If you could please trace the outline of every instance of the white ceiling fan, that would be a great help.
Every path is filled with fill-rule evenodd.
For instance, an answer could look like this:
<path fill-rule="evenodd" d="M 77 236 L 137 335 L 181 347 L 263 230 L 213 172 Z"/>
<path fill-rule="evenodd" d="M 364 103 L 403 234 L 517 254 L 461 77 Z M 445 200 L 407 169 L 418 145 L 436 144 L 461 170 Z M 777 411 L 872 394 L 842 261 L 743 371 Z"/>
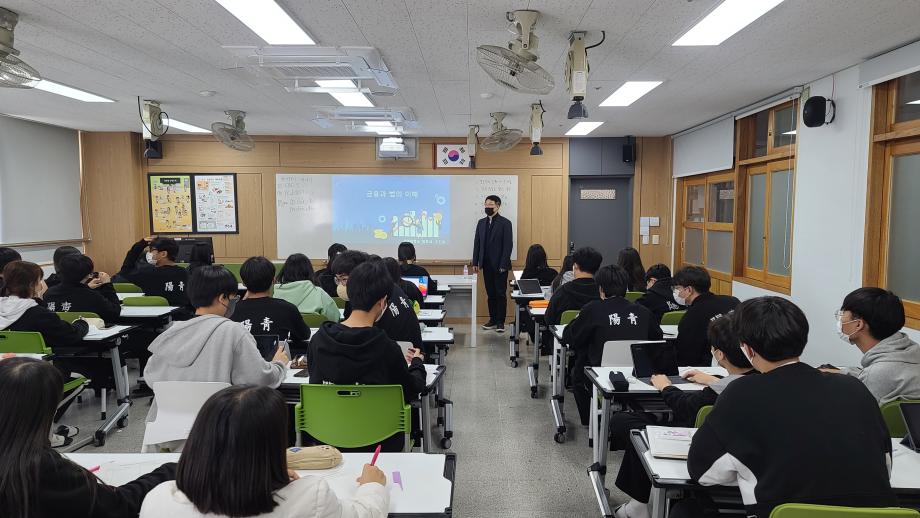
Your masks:
<path fill-rule="evenodd" d="M 18 22 L 18 14 L 4 8 L 0 7 L 0 87 L 11 88 L 34 88 L 42 79 L 40 74 L 25 62 L 18 58 L 19 52 L 14 46 L 14 29 Z"/>
<path fill-rule="evenodd" d="M 251 151 L 254 147 L 254 142 L 250 136 L 246 133 L 244 120 L 246 112 L 237 110 L 228 110 L 224 112 L 229 118 L 232 123 L 218 122 L 214 122 L 211 126 L 211 130 L 216 139 L 226 146 L 234 150 L 246 152 Z"/>
<path fill-rule="evenodd" d="M 520 10 L 506 13 L 509 24 L 509 30 L 516 36 L 507 44 L 507 48 L 493 45 L 482 45 L 477 48 L 477 61 L 486 73 L 498 83 L 516 92 L 539 95 L 546 95 L 554 89 L 554 78 L 544 69 L 537 64 L 538 37 L 532 33 L 540 12 L 529 10 Z"/>
<path fill-rule="evenodd" d="M 519 143 L 523 136 L 523 131 L 519 129 L 506 129 L 502 122 L 507 114 L 503 112 L 490 113 L 493 119 L 491 127 L 491 133 L 480 140 L 479 147 L 487 151 L 496 152 L 506 151 L 511 149 Z"/>

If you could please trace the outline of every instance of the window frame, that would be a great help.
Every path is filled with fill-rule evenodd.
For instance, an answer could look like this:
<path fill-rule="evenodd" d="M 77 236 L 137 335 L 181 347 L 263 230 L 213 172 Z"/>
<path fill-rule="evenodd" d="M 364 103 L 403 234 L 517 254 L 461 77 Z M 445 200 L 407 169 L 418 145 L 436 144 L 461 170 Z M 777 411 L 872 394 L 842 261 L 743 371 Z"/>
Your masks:
<path fill-rule="evenodd" d="M 763 269 L 757 269 L 749 266 L 749 252 L 748 241 L 750 237 L 750 218 L 747 217 L 750 210 L 750 197 L 748 195 L 745 206 L 745 220 L 743 246 L 743 278 L 748 279 L 753 279 L 769 285 L 782 287 L 787 289 L 791 288 L 791 272 L 792 230 L 794 226 L 794 200 L 795 170 L 794 163 L 789 160 L 777 160 L 766 163 L 745 167 L 745 191 L 750 194 L 750 183 L 754 176 L 765 175 L 764 208 L 764 235 L 762 239 L 763 255 Z M 773 238 L 770 234 L 771 223 L 772 183 L 773 174 L 785 171 L 790 171 L 792 188 L 790 204 L 791 215 L 790 246 L 790 264 L 790 275 L 777 274 L 769 272 L 770 249 L 769 244 Z"/>
<path fill-rule="evenodd" d="M 736 232 L 734 220 L 737 216 L 737 194 L 734 200 L 733 222 L 729 223 L 709 221 L 711 206 L 710 189 L 713 184 L 731 181 L 736 195 L 738 191 L 735 173 L 733 169 L 729 169 L 690 177 L 679 178 L 677 208 L 680 218 L 678 222 L 678 238 L 679 246 L 675 247 L 675 263 L 680 267 L 688 265 L 694 265 L 706 267 L 712 278 L 721 281 L 720 284 L 728 287 L 712 291 L 724 294 L 730 294 L 733 275 L 731 271 L 712 270 L 708 265 L 708 245 L 709 231 L 728 231 L 732 233 L 732 256 L 737 242 L 735 238 Z M 702 264 L 691 263 L 685 260 L 686 229 L 697 229 L 703 231 L 703 238 L 701 246 Z M 688 221 L 686 211 L 690 188 L 703 186 L 704 198 L 703 222 Z M 729 259 L 733 263 L 731 255 Z"/>
<path fill-rule="evenodd" d="M 868 175 L 863 272 L 863 284 L 867 286 L 879 286 L 897 292 L 897 287 L 888 287 L 888 274 L 891 207 L 891 193 L 895 157 L 920 153 L 920 119 L 894 123 L 897 103 L 898 77 L 873 87 L 873 93 Z M 905 308 L 906 324 L 909 328 L 920 329 L 920 301 L 902 299 Z"/>

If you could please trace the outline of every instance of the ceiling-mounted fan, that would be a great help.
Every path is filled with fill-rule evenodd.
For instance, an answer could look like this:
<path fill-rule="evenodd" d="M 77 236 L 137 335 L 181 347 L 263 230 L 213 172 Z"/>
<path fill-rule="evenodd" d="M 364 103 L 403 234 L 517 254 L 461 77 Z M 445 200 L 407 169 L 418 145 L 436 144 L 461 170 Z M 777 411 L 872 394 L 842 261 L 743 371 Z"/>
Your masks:
<path fill-rule="evenodd" d="M 244 120 L 246 112 L 237 110 L 228 110 L 224 112 L 229 118 L 231 122 L 229 124 L 224 122 L 214 122 L 211 126 L 211 130 L 216 139 L 226 146 L 234 150 L 246 152 L 251 151 L 254 147 L 254 142 L 250 136 L 246 133 Z"/>
<path fill-rule="evenodd" d="M 539 95 L 546 95 L 554 89 L 554 80 L 548 72 L 536 63 L 538 56 L 538 37 L 532 32 L 539 16 L 539 12 L 530 10 L 519 10 L 506 13 L 506 17 L 509 22 L 509 30 L 516 36 L 507 44 L 507 48 L 493 45 L 482 45 L 477 48 L 477 61 L 486 73 L 498 83 L 516 92 Z"/>
<path fill-rule="evenodd" d="M 479 146 L 486 151 L 497 152 L 506 151 L 514 147 L 519 143 L 523 136 L 523 131 L 519 129 L 509 129 L 504 126 L 502 121 L 507 114 L 503 112 L 490 113 L 493 119 L 491 127 L 491 133 L 480 140 Z"/>
<path fill-rule="evenodd" d="M 0 87 L 11 88 L 34 88 L 42 79 L 40 74 L 25 62 L 18 58 L 19 52 L 14 46 L 14 29 L 18 22 L 18 14 L 4 8 L 0 7 Z"/>

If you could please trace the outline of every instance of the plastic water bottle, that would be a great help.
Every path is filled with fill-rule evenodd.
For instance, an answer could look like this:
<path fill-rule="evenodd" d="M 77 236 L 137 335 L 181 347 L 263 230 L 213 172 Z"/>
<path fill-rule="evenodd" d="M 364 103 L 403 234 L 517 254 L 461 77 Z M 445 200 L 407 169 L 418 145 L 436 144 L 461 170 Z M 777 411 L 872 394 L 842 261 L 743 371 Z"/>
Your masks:
<path fill-rule="evenodd" d="M 468 276 L 469 274 L 469 270 L 468 265 L 465 264 L 463 268 L 463 274 L 464 276 Z"/>

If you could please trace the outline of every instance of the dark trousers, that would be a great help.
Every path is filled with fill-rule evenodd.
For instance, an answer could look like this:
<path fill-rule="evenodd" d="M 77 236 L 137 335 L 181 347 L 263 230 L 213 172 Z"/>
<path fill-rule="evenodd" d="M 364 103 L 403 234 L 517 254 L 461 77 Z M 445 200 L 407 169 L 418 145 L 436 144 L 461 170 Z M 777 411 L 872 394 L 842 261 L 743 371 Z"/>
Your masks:
<path fill-rule="evenodd" d="M 508 271 L 500 272 L 487 267 L 482 269 L 488 301 L 489 321 L 495 325 L 503 326 L 506 318 L 506 292 L 508 285 Z"/>

